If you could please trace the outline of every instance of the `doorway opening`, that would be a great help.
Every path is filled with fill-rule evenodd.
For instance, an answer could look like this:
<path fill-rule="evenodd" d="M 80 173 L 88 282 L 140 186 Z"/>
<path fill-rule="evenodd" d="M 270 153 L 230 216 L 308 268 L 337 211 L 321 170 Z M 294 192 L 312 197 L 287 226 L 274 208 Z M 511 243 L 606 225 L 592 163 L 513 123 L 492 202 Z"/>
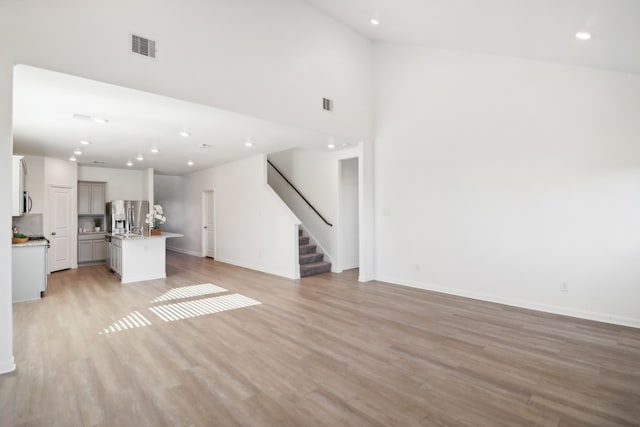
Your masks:
<path fill-rule="evenodd" d="M 359 267 L 359 166 L 359 157 L 340 159 L 339 164 L 339 226 L 338 245 L 339 270 L 342 271 L 357 268 Z"/>
<path fill-rule="evenodd" d="M 202 256 L 204 257 L 215 258 L 215 198 L 213 189 L 208 191 L 203 191 L 202 196 Z"/>

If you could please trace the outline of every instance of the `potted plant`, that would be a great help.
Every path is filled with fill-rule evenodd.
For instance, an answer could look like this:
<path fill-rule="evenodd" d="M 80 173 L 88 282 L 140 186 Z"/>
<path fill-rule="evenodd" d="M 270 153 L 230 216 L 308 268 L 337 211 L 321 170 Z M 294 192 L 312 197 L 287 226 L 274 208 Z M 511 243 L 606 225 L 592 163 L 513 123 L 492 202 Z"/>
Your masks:
<path fill-rule="evenodd" d="M 101 230 L 102 223 L 102 219 L 100 218 L 95 218 L 94 221 L 94 231 L 96 232 L 100 232 Z"/>
<path fill-rule="evenodd" d="M 161 233 L 160 229 L 160 225 L 165 223 L 166 218 L 163 214 L 163 209 L 161 205 L 154 205 L 152 211 L 146 215 L 146 218 L 145 222 L 150 225 L 150 235 L 160 235 Z"/>

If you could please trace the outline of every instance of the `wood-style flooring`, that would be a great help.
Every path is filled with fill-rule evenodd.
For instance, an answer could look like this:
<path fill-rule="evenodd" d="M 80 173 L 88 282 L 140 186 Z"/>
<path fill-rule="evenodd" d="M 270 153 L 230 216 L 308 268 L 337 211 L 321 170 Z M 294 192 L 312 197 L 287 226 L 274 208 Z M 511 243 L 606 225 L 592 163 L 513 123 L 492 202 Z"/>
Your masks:
<path fill-rule="evenodd" d="M 14 304 L 14 350 L 18 371 L 0 377 L 0 426 L 509 426 L 640 426 L 640 330 L 564 317 L 377 282 L 358 284 L 356 271 L 339 274 L 328 273 L 301 280 L 290 280 L 191 256 L 169 252 L 167 279 L 122 285 L 102 265 L 51 274 L 48 296 L 40 301 Z M 173 288 L 210 282 L 263 304 L 170 322 L 163 321 L 149 310 L 150 301 Z M 153 323 L 149 326 L 100 335 L 106 326 L 136 310 Z"/>

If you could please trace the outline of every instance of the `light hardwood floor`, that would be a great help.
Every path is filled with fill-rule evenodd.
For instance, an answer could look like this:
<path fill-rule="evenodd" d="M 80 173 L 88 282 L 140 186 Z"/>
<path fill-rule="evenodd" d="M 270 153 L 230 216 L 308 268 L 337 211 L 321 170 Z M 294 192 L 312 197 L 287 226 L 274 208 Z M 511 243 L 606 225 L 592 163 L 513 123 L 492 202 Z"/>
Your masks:
<path fill-rule="evenodd" d="M 103 265 L 51 274 L 48 296 L 41 301 L 14 304 L 14 349 L 18 371 L 0 377 L 0 426 L 469 426 L 640 426 L 640 330 L 552 315 L 376 282 L 359 284 L 356 272 L 323 275 L 294 281 L 194 257 L 169 252 L 167 279 L 120 286 Z M 172 288 L 210 282 L 263 303 L 255 306 L 166 323 L 149 311 L 150 301 Z M 103 335 L 97 332 L 136 309 L 153 323 L 149 326 Z"/>

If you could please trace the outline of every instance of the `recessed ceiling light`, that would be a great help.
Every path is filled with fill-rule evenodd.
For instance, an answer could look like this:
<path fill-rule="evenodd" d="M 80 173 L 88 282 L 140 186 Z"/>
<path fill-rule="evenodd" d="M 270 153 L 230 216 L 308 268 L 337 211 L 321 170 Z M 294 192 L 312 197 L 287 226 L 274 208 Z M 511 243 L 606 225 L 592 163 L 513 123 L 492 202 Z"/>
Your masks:
<path fill-rule="evenodd" d="M 335 144 L 331 143 L 330 143 L 326 146 L 330 149 L 334 149 L 335 148 Z"/>
<path fill-rule="evenodd" d="M 97 117 L 93 117 L 93 121 L 100 124 L 104 124 L 108 123 L 108 120 L 103 118 Z"/>
<path fill-rule="evenodd" d="M 371 26 L 372 25 L 376 26 L 380 24 L 380 22 L 377 18 L 374 18 L 370 19 Z"/>
<path fill-rule="evenodd" d="M 194 164 L 194 162 L 190 160 L 190 161 L 187 162 L 188 167 L 189 166 L 193 166 Z"/>
<path fill-rule="evenodd" d="M 583 40 L 587 40 L 591 39 L 591 34 L 587 32 L 579 32 L 575 35 L 577 39 Z"/>
<path fill-rule="evenodd" d="M 138 155 L 136 158 L 137 161 L 143 161 L 144 159 L 145 158 L 141 155 Z"/>
<path fill-rule="evenodd" d="M 155 154 L 156 154 L 160 151 L 156 148 L 151 148 L 151 150 L 150 151 Z"/>
<path fill-rule="evenodd" d="M 252 140 L 251 142 L 250 138 L 247 138 L 246 142 L 243 144 L 247 147 L 252 147 L 253 145 Z"/>
<path fill-rule="evenodd" d="M 69 159 L 70 161 L 75 162 L 77 159 L 76 160 L 75 156 L 71 156 Z"/>
<path fill-rule="evenodd" d="M 192 134 L 186 131 L 181 131 L 180 130 L 179 135 L 184 137 L 188 137 Z"/>
<path fill-rule="evenodd" d="M 82 145 L 89 145 L 90 143 L 90 141 L 86 140 L 81 140 L 80 143 Z"/>
<path fill-rule="evenodd" d="M 83 152 L 78 149 L 77 148 L 74 152 L 75 155 L 81 155 L 82 153 Z"/>
<path fill-rule="evenodd" d="M 133 162 L 129 161 L 127 161 L 126 166 L 131 167 L 133 166 Z"/>

